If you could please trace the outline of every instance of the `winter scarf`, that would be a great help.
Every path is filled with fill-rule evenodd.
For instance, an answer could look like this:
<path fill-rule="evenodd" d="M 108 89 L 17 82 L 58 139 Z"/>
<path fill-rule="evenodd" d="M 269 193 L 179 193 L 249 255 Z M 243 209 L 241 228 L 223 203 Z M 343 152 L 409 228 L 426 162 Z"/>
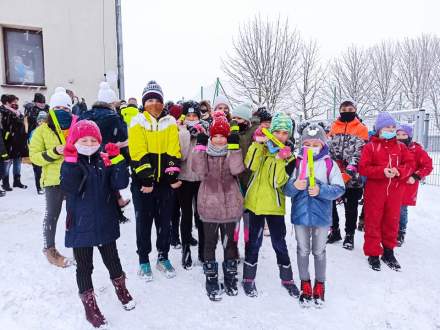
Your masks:
<path fill-rule="evenodd" d="M 215 146 L 209 140 L 207 151 L 206 150 L 207 155 L 215 157 L 219 157 L 226 156 L 228 151 L 227 146 L 226 144 L 224 147 L 219 148 Z"/>

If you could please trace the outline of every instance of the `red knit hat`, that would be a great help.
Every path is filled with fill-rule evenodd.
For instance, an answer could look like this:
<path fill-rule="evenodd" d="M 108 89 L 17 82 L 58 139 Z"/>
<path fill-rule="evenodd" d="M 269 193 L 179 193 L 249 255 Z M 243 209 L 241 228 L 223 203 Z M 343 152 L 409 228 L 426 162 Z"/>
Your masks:
<path fill-rule="evenodd" d="M 215 113 L 213 122 L 210 128 L 210 136 L 212 137 L 218 134 L 219 134 L 225 137 L 228 137 L 230 133 L 230 126 L 224 114 L 222 116 L 218 115 L 217 116 Z"/>
<path fill-rule="evenodd" d="M 102 141 L 102 137 L 99 128 L 95 122 L 88 120 L 81 120 L 76 123 L 70 128 L 68 138 L 68 142 L 72 144 L 75 144 L 79 139 L 84 137 L 89 136 L 96 138 L 101 145 Z"/>
<path fill-rule="evenodd" d="M 178 104 L 175 104 L 171 106 L 169 110 L 169 114 L 175 118 L 176 120 L 180 120 L 179 119 L 182 114 L 183 109 L 182 105 Z"/>

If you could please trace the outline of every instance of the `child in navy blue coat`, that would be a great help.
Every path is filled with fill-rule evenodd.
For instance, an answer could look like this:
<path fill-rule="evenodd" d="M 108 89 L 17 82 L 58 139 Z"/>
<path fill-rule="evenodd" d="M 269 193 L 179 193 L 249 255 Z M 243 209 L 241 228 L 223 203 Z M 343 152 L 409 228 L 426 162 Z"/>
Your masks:
<path fill-rule="evenodd" d="M 297 244 L 297 260 L 301 284 L 300 304 L 307 308 L 313 300 L 316 307 L 321 307 L 324 302 L 326 267 L 326 246 L 327 236 L 332 220 L 332 201 L 342 196 L 345 190 L 345 185 L 340 171 L 336 163 L 330 159 L 328 147 L 326 141 L 326 134 L 321 126 L 312 123 L 300 131 L 302 148 L 297 161 L 299 165 L 287 184 L 283 187 L 285 195 L 291 197 L 291 220 L 294 225 Z M 311 281 L 309 271 L 309 256 L 312 251 L 314 257 L 315 273 L 315 284 L 312 291 Z M 314 172 L 308 167 L 306 153 L 307 149 L 311 149 L 313 154 Z M 310 172 L 315 173 L 315 185 L 310 185 Z"/>
<path fill-rule="evenodd" d="M 93 248 L 97 247 L 108 270 L 117 295 L 124 308 L 129 311 L 134 308 L 135 304 L 125 285 L 125 276 L 119 259 L 116 242 L 120 235 L 118 210 L 115 191 L 126 188 L 128 184 L 129 177 L 125 162 L 118 147 L 114 144 L 110 143 L 105 146 L 106 153 L 99 152 L 102 139 L 98 126 L 92 121 L 84 120 L 76 123 L 71 129 L 64 151 L 65 160 L 61 169 L 61 187 L 67 195 L 67 213 L 65 245 L 72 248 L 77 265 L 76 276 L 80 297 L 84 306 L 87 320 L 95 327 L 99 328 L 107 323 L 96 303 L 91 276 L 93 269 Z"/>

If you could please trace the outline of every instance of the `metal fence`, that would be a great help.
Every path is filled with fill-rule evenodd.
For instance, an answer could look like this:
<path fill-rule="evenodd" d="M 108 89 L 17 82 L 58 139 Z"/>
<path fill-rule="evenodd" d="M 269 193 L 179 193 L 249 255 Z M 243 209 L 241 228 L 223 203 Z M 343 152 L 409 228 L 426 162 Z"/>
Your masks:
<path fill-rule="evenodd" d="M 398 122 L 408 124 L 412 126 L 414 130 L 414 135 L 413 140 L 417 142 L 423 146 L 433 160 L 434 171 L 425 179 L 425 184 L 440 186 L 440 117 L 433 112 L 422 109 L 413 109 L 411 110 L 402 110 L 389 112 Z M 371 131 L 377 118 L 377 114 L 364 117 L 363 122 Z M 323 122 L 329 126 L 333 120 L 312 120 L 315 122 Z"/>

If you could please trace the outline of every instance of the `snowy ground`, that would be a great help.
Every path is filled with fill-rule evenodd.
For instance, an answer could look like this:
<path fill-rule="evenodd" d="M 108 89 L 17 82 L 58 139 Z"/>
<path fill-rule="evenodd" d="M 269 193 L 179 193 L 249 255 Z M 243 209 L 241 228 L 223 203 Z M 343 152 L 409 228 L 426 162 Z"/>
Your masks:
<path fill-rule="evenodd" d="M 382 272 L 375 272 L 369 269 L 362 251 L 363 234 L 357 233 L 355 250 L 350 252 L 343 249 L 340 244 L 328 247 L 328 278 L 326 295 L 327 303 L 325 308 L 304 310 L 280 287 L 275 257 L 269 239 L 265 239 L 260 258 L 257 285 L 260 294 L 258 298 L 247 298 L 241 290 L 238 297 L 225 296 L 222 302 L 214 303 L 209 301 L 204 290 L 204 277 L 200 266 L 196 266 L 190 271 L 184 271 L 180 266 L 180 250 L 171 250 L 170 257 L 177 270 L 177 278 L 166 279 L 156 272 L 154 282 L 145 283 L 136 277 L 137 259 L 135 243 L 135 221 L 121 226 L 122 234 L 118 244 L 123 267 L 128 277 L 128 287 L 138 304 L 135 310 L 127 312 L 120 307 L 99 255 L 96 250 L 94 280 L 98 302 L 112 329 L 319 329 L 440 329 L 440 287 L 439 282 L 440 260 L 438 256 L 440 245 L 439 223 L 440 217 L 440 187 L 422 186 L 419 198 L 419 206 L 410 210 L 409 231 L 406 244 L 397 251 L 397 256 L 403 267 L 402 273 L 393 272 L 384 266 Z M 37 196 L 33 184 L 30 166 L 24 166 L 24 182 L 31 186 L 26 192 L 17 190 L 0 199 L 0 252 L 0 329 L 89 329 L 77 291 L 75 279 L 75 268 L 61 269 L 49 265 L 41 252 L 42 244 L 42 221 L 44 205 L 44 196 Z M 64 247 L 64 212 L 60 219 L 57 236 L 58 248 L 66 255 L 71 256 L 72 252 Z M 296 250 L 294 236 L 289 223 L 287 240 L 296 275 Z M 133 209 L 129 208 L 128 214 L 133 219 Z"/>

